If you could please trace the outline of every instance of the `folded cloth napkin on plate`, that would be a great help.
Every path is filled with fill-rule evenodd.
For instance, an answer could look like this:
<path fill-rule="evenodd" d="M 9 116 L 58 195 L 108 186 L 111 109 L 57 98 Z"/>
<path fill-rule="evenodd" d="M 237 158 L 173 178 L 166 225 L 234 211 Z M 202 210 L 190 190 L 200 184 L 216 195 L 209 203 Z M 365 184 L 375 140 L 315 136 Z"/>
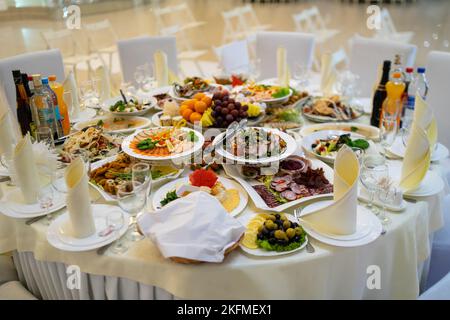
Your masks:
<path fill-rule="evenodd" d="M 277 72 L 278 84 L 281 86 L 285 87 L 289 87 L 290 79 L 290 72 L 289 67 L 287 63 L 287 52 L 285 48 L 280 46 L 277 50 Z"/>
<path fill-rule="evenodd" d="M 172 257 L 177 257 L 206 262 L 222 262 L 224 258 L 224 251 L 237 242 L 245 231 L 245 227 L 240 222 L 229 215 L 217 199 L 204 192 L 194 192 L 167 205 L 158 211 L 144 214 L 138 218 L 139 227 L 157 246 L 165 258 Z"/>
<path fill-rule="evenodd" d="M 9 114 L 9 110 L 4 112 L 2 113 L 4 114 L 0 114 L 0 155 L 4 155 L 8 158 L 12 156 L 13 151 L 14 137 L 14 132 L 12 126 L 11 120 Z"/>
<path fill-rule="evenodd" d="M 404 192 L 416 189 L 420 184 L 429 169 L 431 156 L 430 144 L 425 131 L 415 122 L 413 122 L 405 153 L 403 160 L 400 182 L 399 186 L 402 190 Z"/>
<path fill-rule="evenodd" d="M 89 193 L 88 179 L 86 171 L 85 165 L 81 158 L 77 158 L 66 168 L 65 175 L 65 180 L 68 188 L 67 199 L 67 207 L 70 219 L 70 223 L 71 235 L 77 238 L 83 238 L 88 237 L 95 233 L 95 227 Z"/>
<path fill-rule="evenodd" d="M 107 67 L 102 65 L 98 67 L 95 71 L 95 75 L 98 80 L 99 78 L 100 84 L 100 91 L 101 89 L 100 96 L 101 100 L 104 101 L 110 98 L 111 88 L 110 78 L 109 75 L 109 71 Z"/>
<path fill-rule="evenodd" d="M 344 146 L 339 151 L 336 157 L 334 167 L 334 196 L 333 203 L 330 205 L 304 215 L 301 219 L 311 226 L 313 229 L 326 234 L 347 235 L 354 233 L 356 231 L 357 215 L 357 204 L 359 169 L 359 162 L 354 152 L 348 147 Z"/>
<path fill-rule="evenodd" d="M 72 100 L 69 103 L 71 107 L 71 117 L 76 118 L 79 116 L 80 109 L 80 105 L 77 86 L 76 81 L 74 75 L 72 71 L 70 71 L 63 83 L 64 92 L 71 92 L 71 96 Z"/>
<path fill-rule="evenodd" d="M 433 111 L 423 99 L 420 94 L 416 94 L 415 101 L 415 106 L 413 120 L 416 124 L 426 132 L 429 142 L 431 150 L 433 150 L 437 142 L 438 136 L 438 130 L 436 120 Z"/>
<path fill-rule="evenodd" d="M 321 58 L 321 88 L 322 94 L 326 96 L 333 94 L 334 87 L 337 77 L 335 67 L 335 63 L 333 60 L 333 55 L 329 53 L 324 53 Z"/>
<path fill-rule="evenodd" d="M 12 159 L 12 163 L 14 167 L 15 181 L 20 189 L 26 204 L 32 204 L 37 202 L 37 197 L 39 192 L 40 186 L 38 173 L 34 159 L 33 151 L 30 136 L 28 134 L 20 140 L 15 147 Z"/>
<path fill-rule="evenodd" d="M 167 56 L 164 52 L 160 51 L 158 51 L 154 53 L 154 59 L 155 77 L 159 88 L 160 87 L 169 85 L 169 70 L 168 65 Z"/>

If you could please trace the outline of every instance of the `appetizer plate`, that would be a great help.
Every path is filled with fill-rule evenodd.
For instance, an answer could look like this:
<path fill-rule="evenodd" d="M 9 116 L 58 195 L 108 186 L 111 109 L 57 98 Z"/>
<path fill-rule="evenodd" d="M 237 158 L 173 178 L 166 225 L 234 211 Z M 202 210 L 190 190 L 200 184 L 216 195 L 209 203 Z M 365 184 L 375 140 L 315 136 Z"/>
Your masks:
<path fill-rule="evenodd" d="M 317 99 L 320 99 L 324 97 L 317 96 L 315 97 L 307 97 L 299 101 L 302 101 L 301 106 L 303 116 L 307 119 L 314 122 L 324 123 L 329 122 L 345 122 L 354 121 L 354 120 L 359 118 L 360 117 L 364 114 L 363 107 L 359 105 L 355 104 L 351 104 L 350 106 L 354 111 L 356 113 L 356 117 L 351 119 L 346 120 L 344 119 L 340 119 L 328 116 L 311 114 L 307 113 L 302 110 L 307 106 L 312 106 L 313 102 Z"/>
<path fill-rule="evenodd" d="M 192 99 L 192 97 L 190 98 L 181 97 L 176 94 L 174 90 L 174 86 L 171 86 L 168 92 L 169 95 L 174 99 L 180 102 L 181 102 Z M 219 85 L 211 83 L 210 83 L 208 89 L 203 91 L 199 91 L 197 92 L 202 92 L 209 96 L 212 96 L 214 88 L 218 87 Z"/>
<path fill-rule="evenodd" d="M 80 110 L 77 117 L 71 117 L 70 120 L 71 123 L 77 123 L 81 122 L 86 121 L 95 117 L 97 113 L 97 112 L 95 109 L 91 108 L 85 108 L 84 110 Z"/>
<path fill-rule="evenodd" d="M 142 110 L 131 112 L 124 112 L 110 111 L 110 106 L 114 105 L 117 102 L 122 100 L 122 97 L 116 97 L 104 101 L 102 105 L 102 108 L 105 112 L 110 113 L 117 116 L 138 116 L 146 114 L 146 113 L 157 105 L 157 101 L 155 97 L 151 97 L 144 99 L 138 99 L 144 103 L 149 105 L 144 106 L 144 109 Z"/>
<path fill-rule="evenodd" d="M 137 94 L 138 98 L 146 99 L 152 97 L 156 99 L 156 97 L 154 96 L 165 94 L 167 94 L 170 99 L 169 91 L 171 90 L 172 86 L 164 86 L 162 87 L 161 87 L 153 89 L 144 95 L 141 95 Z M 157 102 L 154 108 L 157 110 L 162 110 L 162 109 Z"/>
<path fill-rule="evenodd" d="M 432 162 L 436 162 L 444 159 L 448 157 L 449 155 L 449 149 L 441 143 L 437 143 L 431 155 L 431 160 Z M 403 158 L 406 150 L 406 146 L 403 144 L 403 140 L 401 136 L 397 137 L 392 145 L 388 150 L 388 152 L 397 157 L 402 158 Z"/>
<path fill-rule="evenodd" d="M 117 201 L 117 197 L 107 192 L 100 186 L 90 181 L 89 180 L 89 184 L 101 194 L 105 200 L 109 202 L 113 202 Z M 184 168 L 180 169 L 176 172 L 172 174 L 166 175 L 162 177 L 155 179 L 152 180 L 152 183 L 157 183 L 165 181 L 179 177 L 184 170 Z M 112 156 L 110 157 L 109 157 L 91 164 L 91 171 L 95 170 L 100 167 L 106 164 L 115 160 L 117 156 Z"/>
<path fill-rule="evenodd" d="M 130 148 L 130 144 L 138 134 L 144 130 L 140 130 L 125 138 L 122 144 L 122 150 L 126 153 L 132 157 L 145 160 L 154 161 L 171 160 L 175 161 L 177 159 L 182 159 L 201 150 L 205 140 L 202 134 L 196 131 L 189 128 L 184 127 L 179 129 L 181 130 L 189 132 L 191 131 L 195 134 L 198 139 L 194 144 L 193 148 L 184 152 L 167 156 L 150 156 L 139 154 Z M 148 130 L 155 129 L 153 128 Z"/>
<path fill-rule="evenodd" d="M 251 249 L 246 247 L 241 244 L 240 245 L 241 250 L 248 254 L 253 256 L 264 257 L 274 257 L 283 256 L 285 255 L 292 254 L 301 250 L 306 246 L 309 240 L 308 241 L 308 236 L 305 236 L 305 240 L 303 244 L 299 247 L 293 250 L 289 251 L 284 251 L 280 252 L 274 251 L 270 251 L 260 248 L 255 249 Z M 247 225 L 248 223 L 255 215 L 246 215 L 241 218 L 239 218 L 239 220 L 243 225 Z M 297 222 L 294 216 L 287 214 L 286 213 L 286 217 L 292 222 Z"/>
<path fill-rule="evenodd" d="M 318 131 L 329 130 L 338 130 L 342 131 L 351 132 L 364 136 L 366 139 L 370 139 L 374 141 L 378 141 L 380 137 L 380 132 L 379 128 L 370 125 L 354 122 L 348 122 L 344 123 L 326 123 L 316 124 L 305 126 L 300 130 L 300 135 L 304 137 Z"/>
<path fill-rule="evenodd" d="M 164 185 L 155 192 L 152 199 L 152 205 L 155 210 L 161 209 L 161 205 L 160 202 L 165 198 L 167 193 L 176 190 L 178 186 L 189 184 L 189 177 L 183 177 L 176 180 L 170 182 Z M 240 201 L 237 207 L 228 214 L 234 217 L 241 213 L 245 208 L 248 202 L 248 196 L 244 189 L 239 185 L 233 181 L 227 178 L 219 177 L 218 179 L 223 185 L 227 189 L 237 189 L 239 192 Z"/>
<path fill-rule="evenodd" d="M 31 218 L 43 216 L 57 211 L 61 209 L 66 206 L 66 198 L 64 194 L 54 190 L 54 194 L 53 198 L 52 205 L 48 210 L 43 209 L 38 202 L 34 204 L 27 204 L 24 202 L 22 194 L 19 188 L 15 188 L 6 194 L 0 203 L 4 210 L 2 208 L 2 213 L 7 216 L 14 218 Z M 49 185 L 44 188 L 53 188 Z"/>
<path fill-rule="evenodd" d="M 128 126 L 125 128 L 121 128 L 119 124 L 117 124 L 118 128 L 113 127 L 111 128 L 107 128 L 103 127 L 104 132 L 109 133 L 128 133 L 151 126 L 151 121 L 148 119 L 143 117 L 129 116 L 125 117 L 121 116 L 103 116 L 105 117 L 100 117 L 92 119 L 87 121 L 79 122 L 75 124 L 74 129 L 80 131 L 85 128 L 89 126 L 93 126 L 98 125 L 99 121 L 103 121 L 103 123 L 108 123 L 114 125 L 114 119 L 116 119 L 116 123 L 119 122 L 129 122 Z"/>
<path fill-rule="evenodd" d="M 230 153 L 226 150 L 224 150 L 222 145 L 218 145 L 215 150 L 219 155 L 228 160 L 230 160 L 239 164 L 269 164 L 273 162 L 280 161 L 286 158 L 294 153 L 297 149 L 297 143 L 292 136 L 277 129 L 269 128 L 257 128 L 277 135 L 286 142 L 286 148 L 283 153 L 274 156 L 254 159 L 247 159 L 243 157 L 237 156 Z M 222 139 L 226 132 L 222 132 L 222 133 L 215 137 L 212 143 L 215 144 Z"/>
<path fill-rule="evenodd" d="M 371 211 L 364 207 L 357 205 L 357 229 L 355 233 L 350 235 L 342 235 L 344 236 L 325 234 L 314 229 L 308 224 L 300 220 L 300 224 L 309 235 L 319 241 L 333 246 L 346 247 L 352 247 L 365 245 L 377 239 L 380 235 L 382 231 L 382 226 L 380 221 Z M 323 201 L 314 203 L 309 205 L 303 209 L 300 215 L 300 218 L 311 212 L 329 205 L 334 201 L 331 200 L 327 201 Z"/>
<path fill-rule="evenodd" d="M 305 197 L 288 202 L 273 208 L 268 206 L 266 203 L 256 191 L 253 187 L 253 185 L 258 185 L 263 184 L 252 179 L 243 178 L 238 171 L 235 165 L 230 165 L 224 164 L 223 166 L 226 174 L 236 180 L 245 190 L 253 201 L 256 207 L 263 210 L 270 211 L 278 212 L 282 212 L 291 207 L 314 200 L 332 197 L 332 193 L 320 194 L 313 196 Z M 317 159 L 310 159 L 313 168 L 323 168 L 324 172 L 324 175 L 330 183 L 333 183 L 334 177 L 334 170 L 330 167 L 321 161 Z"/>
<path fill-rule="evenodd" d="M 52 222 L 47 231 L 47 241 L 54 247 L 64 251 L 79 252 L 93 250 L 107 245 L 124 235 L 129 226 L 129 215 L 116 206 L 106 205 L 101 205 L 97 204 L 92 206 L 93 216 L 96 230 L 94 234 L 85 238 L 77 238 L 72 235 L 69 213 L 66 211 Z M 107 215 L 114 211 L 121 211 L 124 217 L 124 223 L 118 232 L 111 232 L 105 236 L 100 236 L 99 233 L 107 228 Z"/>
<path fill-rule="evenodd" d="M 312 144 L 318 139 L 326 139 L 332 136 L 339 136 L 345 134 L 350 134 L 350 138 L 353 140 L 358 139 L 364 139 L 364 137 L 360 135 L 353 133 L 345 131 L 333 130 L 326 130 L 322 131 L 318 131 L 306 136 L 302 139 L 301 146 L 306 153 L 310 155 L 314 156 L 323 161 L 327 163 L 333 164 L 335 159 L 336 155 L 329 155 L 325 156 L 319 155 L 314 152 L 312 148 Z M 363 151 L 368 151 L 371 147 L 370 145 L 369 148 Z"/>

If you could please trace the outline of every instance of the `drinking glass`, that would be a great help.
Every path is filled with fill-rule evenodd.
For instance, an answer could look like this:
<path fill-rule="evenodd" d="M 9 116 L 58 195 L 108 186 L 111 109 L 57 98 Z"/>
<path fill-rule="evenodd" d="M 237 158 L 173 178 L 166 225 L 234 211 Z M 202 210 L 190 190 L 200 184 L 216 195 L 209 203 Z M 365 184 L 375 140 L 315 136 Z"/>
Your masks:
<path fill-rule="evenodd" d="M 398 127 L 397 115 L 392 115 L 384 114 L 384 115 L 381 121 L 380 132 L 380 141 L 381 145 L 384 149 L 384 151 L 385 157 L 389 147 L 392 146 L 393 142 L 394 142 L 397 135 Z"/>
<path fill-rule="evenodd" d="M 36 129 L 36 134 L 37 142 L 42 142 L 50 149 L 54 149 L 55 147 L 52 130 L 50 127 L 40 127 Z"/>
<path fill-rule="evenodd" d="M 118 202 L 120 207 L 130 215 L 131 219 L 130 225 L 133 225 L 132 231 L 130 234 L 130 241 L 138 241 L 144 238 L 137 230 L 136 218 L 139 213 L 143 210 L 146 204 L 148 188 L 147 182 L 145 183 L 141 183 L 137 181 L 128 181 L 118 186 L 117 195 Z"/>
<path fill-rule="evenodd" d="M 296 83 L 296 89 L 299 90 L 305 89 L 309 84 L 309 70 L 308 66 L 302 63 L 297 62 L 296 64 L 295 62 L 293 73 L 293 77 Z"/>
<path fill-rule="evenodd" d="M 128 250 L 128 246 L 124 243 L 124 241 L 120 239 L 120 230 L 123 226 L 125 222 L 124 216 L 121 210 L 115 210 L 113 211 L 108 213 L 108 215 L 106 219 L 107 221 L 107 226 L 111 228 L 113 228 L 112 229 L 114 233 L 114 237 L 116 238 L 115 243 L 111 249 L 113 253 L 117 254 L 121 254 L 126 252 Z"/>
<path fill-rule="evenodd" d="M 381 221 L 384 226 L 390 222 L 390 218 L 386 216 L 386 204 L 390 202 L 392 203 L 395 198 L 397 194 L 397 189 L 393 188 L 388 184 L 382 184 L 379 189 L 378 192 L 378 197 L 380 201 L 382 204 L 382 209 L 380 215 L 379 213 L 379 218 Z"/>
<path fill-rule="evenodd" d="M 53 215 L 49 214 L 49 210 L 53 205 L 54 195 L 54 191 L 52 186 L 50 185 L 51 186 L 40 188 L 40 189 L 38 193 L 38 201 L 41 209 L 44 209 L 47 217 L 45 224 L 50 225 L 53 219 Z"/>
<path fill-rule="evenodd" d="M 367 155 L 362 159 L 360 175 L 360 180 L 362 184 L 366 189 L 369 193 L 369 201 L 367 206 L 374 214 L 378 214 L 379 210 L 373 205 L 374 199 L 375 194 L 379 188 L 380 184 L 388 178 L 388 167 L 385 158 L 379 155 Z"/>
<path fill-rule="evenodd" d="M 146 183 L 150 176 L 150 165 L 144 162 L 140 162 L 135 164 L 132 167 L 132 181 L 136 181 L 142 183 Z"/>
<path fill-rule="evenodd" d="M 87 80 L 81 83 L 80 89 L 81 97 L 84 107 L 87 107 L 98 108 L 100 101 L 100 93 L 99 86 L 100 82 L 99 79 L 93 79 L 91 80 Z"/>

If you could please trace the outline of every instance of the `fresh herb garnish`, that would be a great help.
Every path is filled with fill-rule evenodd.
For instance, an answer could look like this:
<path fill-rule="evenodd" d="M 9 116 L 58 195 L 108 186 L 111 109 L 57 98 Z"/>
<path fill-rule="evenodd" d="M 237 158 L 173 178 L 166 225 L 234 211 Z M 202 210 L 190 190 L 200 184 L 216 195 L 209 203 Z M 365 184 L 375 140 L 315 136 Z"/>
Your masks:
<path fill-rule="evenodd" d="M 175 190 L 167 193 L 164 199 L 160 201 L 161 206 L 164 206 L 173 201 L 179 198 L 177 195 Z"/>
<path fill-rule="evenodd" d="M 104 125 L 104 121 L 103 120 L 99 120 L 96 125 L 102 127 Z"/>
<path fill-rule="evenodd" d="M 157 170 L 153 171 L 151 171 L 151 175 L 153 180 L 157 179 L 163 176 L 164 174 L 161 172 L 163 171 Z"/>
<path fill-rule="evenodd" d="M 130 173 L 114 173 L 114 175 L 116 178 L 120 178 L 122 180 L 131 180 L 132 178 L 132 174 Z"/>
<path fill-rule="evenodd" d="M 290 91 L 289 87 L 284 87 L 279 89 L 278 88 L 277 92 L 273 93 L 272 96 L 274 98 L 281 98 L 288 95 L 290 92 Z"/>
<path fill-rule="evenodd" d="M 141 141 L 137 144 L 137 148 L 140 150 L 149 150 L 154 149 L 158 141 L 154 141 L 149 138 L 146 139 Z"/>
<path fill-rule="evenodd" d="M 198 141 L 198 137 L 197 136 L 194 132 L 195 131 L 189 131 L 187 138 L 187 140 L 192 142 L 196 142 Z"/>
<path fill-rule="evenodd" d="M 350 134 L 345 134 L 340 136 L 338 141 L 337 144 L 338 145 L 345 144 L 350 147 L 355 148 L 364 149 L 362 150 L 368 149 L 370 145 L 369 145 L 368 141 L 367 141 L 363 139 L 357 139 L 352 141 L 351 137 L 350 139 Z"/>
<path fill-rule="evenodd" d="M 351 126 L 350 130 L 352 131 L 350 132 L 357 132 L 358 130 L 358 128 L 354 126 Z"/>
<path fill-rule="evenodd" d="M 286 122 L 299 122 L 300 118 L 300 115 L 298 111 L 294 109 L 290 109 L 282 111 L 278 115 L 278 117 L 282 120 Z"/>

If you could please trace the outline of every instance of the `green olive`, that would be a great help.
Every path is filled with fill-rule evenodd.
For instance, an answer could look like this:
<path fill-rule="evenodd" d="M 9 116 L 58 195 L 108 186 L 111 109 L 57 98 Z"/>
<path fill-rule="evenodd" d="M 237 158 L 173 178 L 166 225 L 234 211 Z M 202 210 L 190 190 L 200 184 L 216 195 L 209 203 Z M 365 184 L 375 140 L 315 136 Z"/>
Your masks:
<path fill-rule="evenodd" d="M 271 221 L 275 221 L 276 219 L 275 215 L 271 215 L 273 214 L 269 215 L 267 219 Z"/>
<path fill-rule="evenodd" d="M 303 233 L 303 229 L 299 226 L 295 228 L 295 233 L 298 237 L 299 236 Z"/>
<path fill-rule="evenodd" d="M 278 239 L 286 239 L 286 233 L 284 231 L 280 230 L 276 230 L 274 234 L 275 238 Z"/>
<path fill-rule="evenodd" d="M 292 238 L 296 235 L 296 231 L 292 228 L 289 228 L 286 230 L 286 234 L 290 240 Z"/>
<path fill-rule="evenodd" d="M 291 226 L 291 222 L 287 220 L 283 222 L 283 228 L 286 229 L 290 228 Z"/>

